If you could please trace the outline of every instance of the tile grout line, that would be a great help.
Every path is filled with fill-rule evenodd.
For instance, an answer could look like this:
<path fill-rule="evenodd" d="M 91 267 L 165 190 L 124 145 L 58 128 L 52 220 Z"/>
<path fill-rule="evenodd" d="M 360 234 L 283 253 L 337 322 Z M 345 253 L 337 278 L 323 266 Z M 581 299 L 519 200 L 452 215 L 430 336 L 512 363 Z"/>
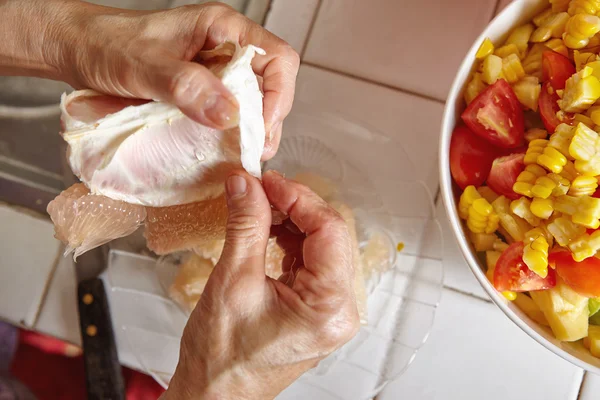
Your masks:
<path fill-rule="evenodd" d="M 51 285 L 56 274 L 62 257 L 64 257 L 64 248 L 62 244 L 60 244 L 57 249 L 57 253 L 53 261 L 52 269 L 45 283 L 39 303 L 35 314 L 33 319 L 31 329 L 35 329 L 39 319 L 41 313 L 46 301 Z"/>
<path fill-rule="evenodd" d="M 587 371 L 583 370 L 583 372 L 581 380 L 577 394 L 576 400 L 584 400 L 582 397 L 582 390 L 585 384 L 585 382 L 587 378 Z"/>
<path fill-rule="evenodd" d="M 494 304 L 492 300 L 491 299 L 482 297 L 467 291 L 448 286 L 444 284 L 442 288 L 465 296 L 470 297 L 483 302 L 491 304 Z"/>
<path fill-rule="evenodd" d="M 318 3 L 313 14 L 312 19 L 301 49 L 300 54 L 300 59 L 303 60 L 304 58 L 309 41 L 314 29 L 319 12 L 323 3 L 323 0 L 318 0 Z M 275 1 L 277 0 L 272 0 Z"/>
<path fill-rule="evenodd" d="M 341 71 L 328 67 L 315 63 L 302 60 L 303 65 L 316 68 L 350 78 L 377 86 L 382 87 L 413 96 L 426 100 L 440 104 L 444 105 L 446 100 L 441 100 L 437 98 L 420 93 L 394 86 L 349 73 Z"/>

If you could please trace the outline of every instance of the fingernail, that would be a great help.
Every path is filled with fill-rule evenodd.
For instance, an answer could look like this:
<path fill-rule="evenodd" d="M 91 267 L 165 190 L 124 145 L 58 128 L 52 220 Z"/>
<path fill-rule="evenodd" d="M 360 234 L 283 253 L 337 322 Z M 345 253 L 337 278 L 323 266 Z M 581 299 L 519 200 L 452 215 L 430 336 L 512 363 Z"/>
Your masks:
<path fill-rule="evenodd" d="M 246 193 L 247 189 L 247 184 L 246 179 L 242 177 L 237 175 L 233 175 L 228 178 L 226 185 L 226 189 L 228 197 L 231 198 L 240 197 Z"/>
<path fill-rule="evenodd" d="M 239 108 L 237 102 L 221 95 L 217 94 L 208 98 L 205 104 L 204 111 L 206 118 L 212 122 L 216 126 L 222 129 L 229 129 L 239 125 Z"/>
<path fill-rule="evenodd" d="M 281 125 L 281 123 L 282 122 L 278 121 L 272 125 L 270 131 L 269 129 L 268 138 L 271 141 L 274 136 L 274 135 Z"/>

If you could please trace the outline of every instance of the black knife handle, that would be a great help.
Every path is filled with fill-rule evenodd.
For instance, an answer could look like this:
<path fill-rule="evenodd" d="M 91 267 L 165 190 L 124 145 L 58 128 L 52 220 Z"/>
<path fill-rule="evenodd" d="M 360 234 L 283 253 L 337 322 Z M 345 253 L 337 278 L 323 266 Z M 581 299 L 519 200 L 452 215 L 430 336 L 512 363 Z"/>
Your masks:
<path fill-rule="evenodd" d="M 97 278 L 80 282 L 78 286 L 78 302 L 80 326 L 83 348 L 88 400 L 125 400 L 125 390 L 121 367 L 119 363 L 116 345 L 107 297 L 102 280 Z"/>

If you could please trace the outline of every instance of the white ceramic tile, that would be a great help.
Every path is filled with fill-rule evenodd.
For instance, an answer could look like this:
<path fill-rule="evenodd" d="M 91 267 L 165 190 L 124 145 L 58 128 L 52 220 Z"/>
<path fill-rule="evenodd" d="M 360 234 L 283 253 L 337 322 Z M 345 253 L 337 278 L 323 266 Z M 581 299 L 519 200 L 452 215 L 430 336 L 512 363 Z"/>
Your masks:
<path fill-rule="evenodd" d="M 272 0 L 271 6 L 265 22 L 265 27 L 272 32 L 287 42 L 300 54 L 302 54 L 309 32 L 312 22 L 315 17 L 319 0 L 305 0 L 301 1 L 293 0 Z"/>
<path fill-rule="evenodd" d="M 53 238 L 54 230 L 52 224 L 47 220 L 5 205 L 0 204 L 0 318 L 30 327 L 34 324 L 45 290 L 48 281 L 57 260 L 59 249 L 59 243 Z"/>
<path fill-rule="evenodd" d="M 497 14 L 499 13 L 507 6 L 511 3 L 512 3 L 513 0 L 499 0 L 497 10 Z"/>
<path fill-rule="evenodd" d="M 432 332 L 426 344 L 417 355 L 415 361 L 401 377 L 388 385 L 377 399 L 382 400 L 412 399 L 425 400 L 445 400 L 450 399 L 473 400 L 539 399 L 554 400 L 576 400 L 583 371 L 565 361 L 536 343 L 510 321 L 494 305 L 445 289 Z"/>
<path fill-rule="evenodd" d="M 452 231 L 441 199 L 436 208 L 436 215 L 442 229 L 443 245 L 444 284 L 449 287 L 487 299 L 490 298 L 476 279 L 470 269 L 459 248 Z"/>
<path fill-rule="evenodd" d="M 580 394 L 578 400 L 594 400 L 600 398 L 600 376 L 587 372 L 586 372 L 581 388 Z"/>
<path fill-rule="evenodd" d="M 379 178 L 390 180 L 388 190 L 398 198 L 398 190 L 402 190 L 401 181 L 407 179 L 419 179 L 425 182 L 431 192 L 435 193 L 438 185 L 437 148 L 443 104 L 349 77 L 315 67 L 303 65 L 300 69 L 296 89 L 295 107 L 300 107 L 308 104 L 317 118 L 321 115 L 336 124 L 336 129 L 346 130 L 371 141 L 373 146 L 366 145 L 355 158 L 355 163 L 372 171 L 369 178 L 375 180 Z M 337 149 L 345 145 L 342 141 L 331 143 L 331 147 Z M 415 166 L 414 170 L 405 167 L 411 163 Z M 334 113 L 335 117 L 325 114 Z M 368 159 L 369 165 L 364 165 Z"/>
<path fill-rule="evenodd" d="M 49 289 L 35 326 L 36 330 L 78 345 L 81 345 L 78 316 L 77 303 L 77 291 L 74 264 L 71 256 L 61 257 L 61 258 L 50 283 Z"/>
<path fill-rule="evenodd" d="M 492 17 L 497 0 L 460 0 L 454 1 L 422 0 L 417 2 L 409 0 L 373 0 L 367 1 L 323 0 L 305 54 L 305 61 L 414 92 L 445 100 L 452 80 L 465 53 Z"/>

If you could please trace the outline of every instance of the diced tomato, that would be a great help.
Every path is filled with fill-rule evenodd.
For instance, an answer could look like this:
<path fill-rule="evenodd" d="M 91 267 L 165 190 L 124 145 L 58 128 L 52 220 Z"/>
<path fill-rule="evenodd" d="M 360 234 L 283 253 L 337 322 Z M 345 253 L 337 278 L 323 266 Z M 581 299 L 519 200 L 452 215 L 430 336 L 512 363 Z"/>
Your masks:
<path fill-rule="evenodd" d="M 553 269 L 549 268 L 547 278 L 542 278 L 529 269 L 522 259 L 524 247 L 523 242 L 515 242 L 508 247 L 501 255 L 496 264 L 494 272 L 494 287 L 499 291 L 512 291 L 519 292 L 540 290 L 552 288 L 556 285 L 556 273 Z"/>
<path fill-rule="evenodd" d="M 470 185 L 479 186 L 484 183 L 487 178 L 491 168 L 492 163 L 497 153 L 495 148 L 490 144 L 481 138 L 472 133 L 470 129 L 462 125 L 456 127 L 453 133 L 450 145 L 450 167 L 451 173 L 455 181 L 462 190 Z"/>
<path fill-rule="evenodd" d="M 574 261 L 570 252 L 566 251 L 551 252 L 549 258 L 549 262 L 555 266 L 556 272 L 565 282 L 569 286 L 579 294 L 586 297 L 600 297 L 600 259 L 595 257 L 591 257 L 579 262 Z"/>
<path fill-rule="evenodd" d="M 505 196 L 510 199 L 515 200 L 521 196 L 513 191 L 513 186 L 516 181 L 518 176 L 525 169 L 524 158 L 524 152 L 522 152 L 496 158 L 493 162 L 487 181 L 487 185 L 495 192 Z"/>
<path fill-rule="evenodd" d="M 472 101 L 461 116 L 466 125 L 475 133 L 495 145 L 504 148 L 514 148 L 522 145 L 524 140 L 524 117 L 523 110 L 513 90 L 505 80 L 500 79 L 487 88 Z"/>
<path fill-rule="evenodd" d="M 549 82 L 554 89 L 560 90 L 565 88 L 566 80 L 576 73 L 575 67 L 568 58 L 554 51 L 549 50 L 542 53 L 542 64 L 543 82 Z"/>
<path fill-rule="evenodd" d="M 599 198 L 600 198 L 600 189 L 597 189 L 594 193 L 593 195 L 592 193 L 592 197 Z"/>
<path fill-rule="evenodd" d="M 538 101 L 540 114 L 543 123 L 547 131 L 551 134 L 555 132 L 557 126 L 564 122 L 565 123 L 569 123 L 570 119 L 563 121 L 560 120 L 556 114 L 560 109 L 558 103 L 559 97 L 548 81 L 542 87 Z"/>

